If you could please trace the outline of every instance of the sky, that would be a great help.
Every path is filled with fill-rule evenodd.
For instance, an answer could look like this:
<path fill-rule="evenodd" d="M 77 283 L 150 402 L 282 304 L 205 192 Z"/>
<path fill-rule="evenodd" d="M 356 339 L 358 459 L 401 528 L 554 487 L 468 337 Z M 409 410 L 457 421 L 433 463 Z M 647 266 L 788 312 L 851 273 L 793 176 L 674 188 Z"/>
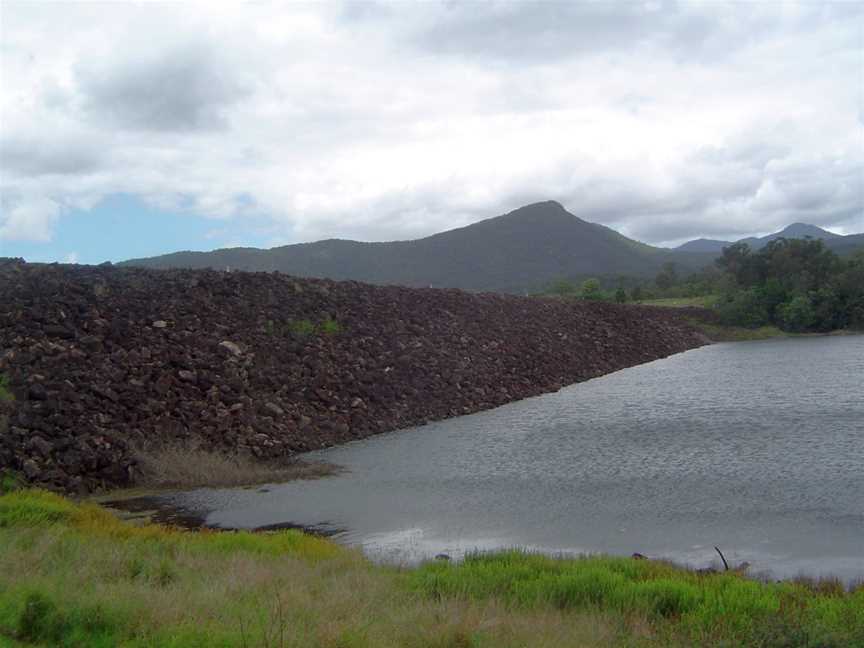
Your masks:
<path fill-rule="evenodd" d="M 699 237 L 732 240 L 779 230 L 792 222 L 809 222 L 839 233 L 864 232 L 864 4 L 857 2 L 475 2 L 334 2 L 324 3 L 152 2 L 54 3 L 4 0 L 0 2 L 0 256 L 22 256 L 29 260 L 98 263 L 183 250 L 239 246 L 269 247 L 334 237 L 370 241 L 418 238 L 507 212 L 534 201 L 557 200 L 578 217 L 606 225 L 640 241 L 668 246 Z"/>

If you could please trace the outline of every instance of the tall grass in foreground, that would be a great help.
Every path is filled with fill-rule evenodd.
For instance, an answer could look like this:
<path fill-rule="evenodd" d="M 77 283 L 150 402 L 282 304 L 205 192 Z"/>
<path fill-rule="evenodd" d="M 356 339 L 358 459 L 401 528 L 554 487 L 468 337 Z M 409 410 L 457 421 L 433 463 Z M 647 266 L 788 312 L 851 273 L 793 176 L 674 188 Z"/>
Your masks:
<path fill-rule="evenodd" d="M 852 593 L 838 587 L 813 588 L 802 584 L 763 584 L 732 575 L 701 576 L 661 563 L 612 558 L 556 559 L 514 551 L 471 556 L 461 564 L 433 563 L 407 570 L 374 566 L 356 552 L 295 531 L 260 534 L 181 531 L 158 526 L 133 527 L 94 505 L 77 505 L 55 495 L 37 491 L 22 491 L 0 497 L 0 644 L 18 641 L 47 646 L 294 646 L 330 648 L 568 646 L 864 646 L 864 589 Z"/>

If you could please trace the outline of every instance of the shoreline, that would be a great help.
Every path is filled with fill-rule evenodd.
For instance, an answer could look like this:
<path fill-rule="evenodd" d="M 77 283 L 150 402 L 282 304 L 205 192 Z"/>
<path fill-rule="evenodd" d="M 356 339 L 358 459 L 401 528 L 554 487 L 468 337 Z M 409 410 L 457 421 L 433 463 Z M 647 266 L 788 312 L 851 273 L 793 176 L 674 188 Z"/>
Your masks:
<path fill-rule="evenodd" d="M 339 536 L 351 530 L 328 526 L 308 525 L 286 521 L 252 528 L 206 525 L 206 512 L 194 511 L 159 500 L 161 494 L 150 492 L 141 497 L 129 497 L 119 500 L 91 500 L 124 522 L 138 526 L 153 524 L 171 527 L 194 533 L 218 533 L 233 534 L 240 533 L 265 534 L 287 530 L 295 530 L 311 536 L 327 539 L 348 550 L 359 550 L 367 560 L 378 566 L 410 569 L 437 559 L 443 559 L 458 564 L 468 556 L 484 554 L 495 554 L 505 551 L 518 551 L 528 554 L 544 556 L 554 560 L 586 560 L 602 558 L 645 560 L 671 566 L 678 570 L 696 575 L 732 573 L 755 582 L 766 583 L 786 583 L 804 580 L 814 582 L 838 582 L 848 589 L 864 585 L 864 574 L 846 574 L 831 570 L 814 572 L 805 570 L 788 571 L 788 575 L 778 577 L 776 569 L 760 568 L 748 561 L 730 562 L 727 570 L 717 556 L 706 564 L 679 559 L 671 555 L 647 555 L 637 551 L 629 553 L 610 553 L 604 550 L 574 551 L 545 549 L 514 544 L 504 544 L 497 548 L 467 549 L 457 554 L 442 553 L 436 550 L 409 559 L 401 558 L 397 560 L 377 557 L 354 545 L 340 543 Z"/>
<path fill-rule="evenodd" d="M 580 646 L 661 645 L 666 646 L 793 645 L 858 646 L 864 638 L 864 587 L 846 588 L 834 580 L 759 582 L 732 570 L 715 573 L 688 571 L 662 561 L 600 556 L 561 559 L 513 550 L 471 555 L 458 562 L 436 559 L 408 569 L 375 565 L 354 550 L 292 530 L 251 533 L 190 532 L 152 525 L 138 527 L 122 522 L 96 505 L 77 505 L 50 493 L 30 490 L 0 496 L 0 539 L 9 550 L 0 554 L 0 637 L 36 645 L 223 646 L 272 645 L 274 633 L 294 645 L 363 648 L 386 646 Z"/>

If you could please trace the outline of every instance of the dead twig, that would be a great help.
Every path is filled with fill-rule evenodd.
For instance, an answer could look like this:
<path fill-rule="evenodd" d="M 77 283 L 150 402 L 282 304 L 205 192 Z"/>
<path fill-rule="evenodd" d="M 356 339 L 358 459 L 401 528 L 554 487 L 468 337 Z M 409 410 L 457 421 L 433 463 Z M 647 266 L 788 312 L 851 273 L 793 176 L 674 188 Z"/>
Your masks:
<path fill-rule="evenodd" d="M 721 559 L 724 565 L 725 571 L 729 571 L 729 566 L 725 558 L 720 549 L 716 546 L 715 545 L 715 549 L 720 556 Z"/>

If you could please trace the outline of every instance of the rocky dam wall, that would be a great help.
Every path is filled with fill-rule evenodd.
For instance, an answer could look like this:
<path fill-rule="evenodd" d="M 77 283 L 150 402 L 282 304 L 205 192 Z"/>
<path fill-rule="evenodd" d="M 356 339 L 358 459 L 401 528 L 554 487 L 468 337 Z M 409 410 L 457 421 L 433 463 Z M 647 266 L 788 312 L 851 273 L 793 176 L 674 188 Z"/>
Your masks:
<path fill-rule="evenodd" d="M 0 404 L 0 469 L 13 470 L 31 483 L 76 493 L 135 484 L 139 471 L 136 449 L 164 444 L 191 444 L 230 455 L 241 453 L 267 461 L 428 421 L 479 411 L 700 346 L 708 341 L 673 309 L 461 292 L 457 290 L 417 289 L 295 278 L 280 274 L 177 270 L 161 271 L 105 266 L 42 265 L 0 260 L 0 374 L 11 397 Z"/>

